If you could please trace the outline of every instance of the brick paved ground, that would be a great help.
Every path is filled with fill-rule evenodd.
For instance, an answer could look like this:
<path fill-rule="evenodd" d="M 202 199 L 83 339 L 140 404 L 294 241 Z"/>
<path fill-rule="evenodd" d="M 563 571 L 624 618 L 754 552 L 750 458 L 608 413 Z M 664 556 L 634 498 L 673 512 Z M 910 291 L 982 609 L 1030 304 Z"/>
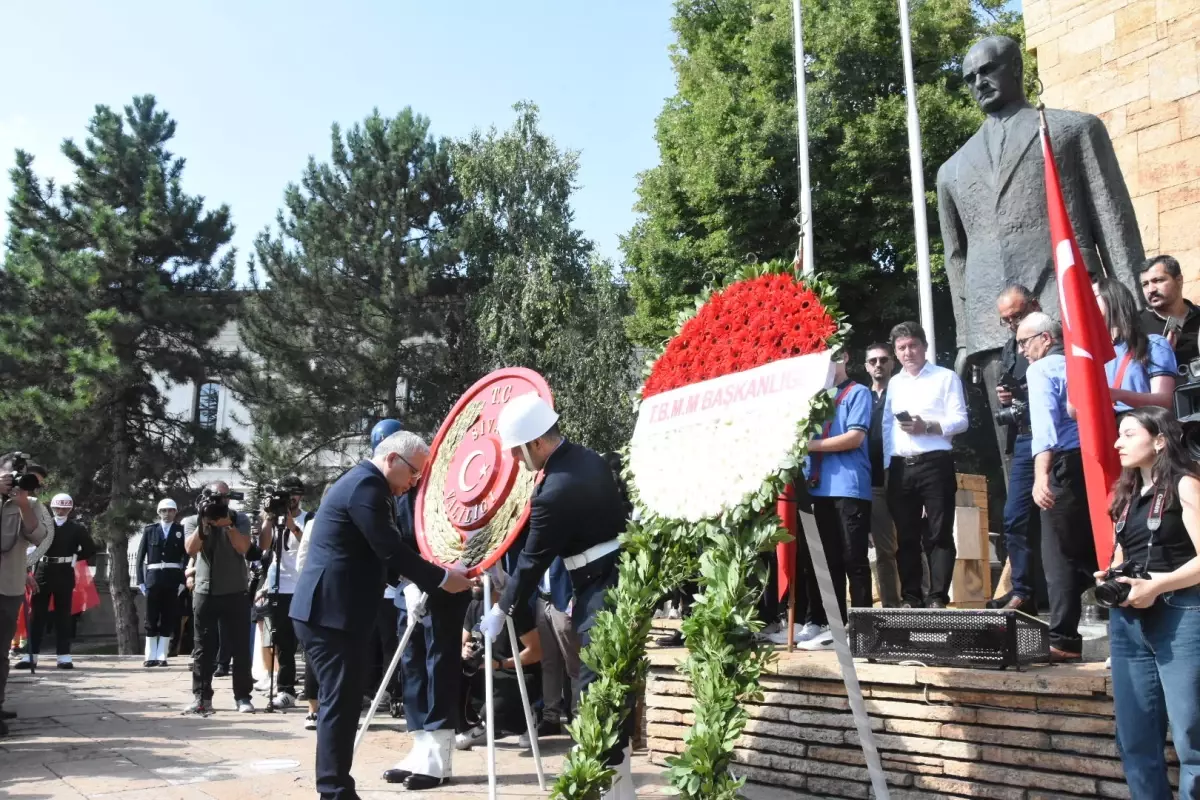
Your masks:
<path fill-rule="evenodd" d="M 205 719 L 182 716 L 178 710 L 190 700 L 190 676 L 182 659 L 170 668 L 146 671 L 137 659 L 81 657 L 74 671 L 47 670 L 34 676 L 13 671 L 5 707 L 18 713 L 8 738 L 0 739 L 0 795 L 23 799 L 110 798 L 125 800 L 230 800 L 259 797 L 279 800 L 315 797 L 312 774 L 316 734 L 303 730 L 303 710 L 245 715 L 234 713 L 229 678 L 216 681 L 215 714 Z M 364 799 L 397 796 L 475 799 L 488 796 L 484 750 L 455 754 L 456 782 L 433 792 L 410 793 L 382 782 L 380 774 L 407 751 L 409 740 L 400 722 L 385 714 L 376 721 L 356 760 L 354 773 Z M 501 741 L 498 756 L 501 796 L 511 798 L 547 796 L 538 790 L 532 756 L 518 750 L 515 737 Z M 660 768 L 650 764 L 644 754 L 634 759 L 639 799 L 667 797 Z M 570 743 L 564 735 L 543 742 L 543 757 L 548 776 L 555 774 Z"/>

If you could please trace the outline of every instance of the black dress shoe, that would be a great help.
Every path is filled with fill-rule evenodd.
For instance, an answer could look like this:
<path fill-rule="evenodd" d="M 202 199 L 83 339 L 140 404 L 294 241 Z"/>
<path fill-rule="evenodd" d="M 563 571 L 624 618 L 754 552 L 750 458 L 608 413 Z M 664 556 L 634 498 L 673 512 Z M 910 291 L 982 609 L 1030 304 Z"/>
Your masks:
<path fill-rule="evenodd" d="M 412 791 L 420 791 L 435 788 L 448 782 L 449 778 L 436 778 L 431 776 L 418 774 L 411 774 L 404 783 L 406 789 Z"/>
<path fill-rule="evenodd" d="M 214 678 L 222 678 L 230 676 L 230 668 L 227 666 L 218 666 L 214 672 L 213 675 Z"/>
<path fill-rule="evenodd" d="M 388 769 L 383 774 L 384 781 L 390 784 L 395 784 L 404 783 L 413 773 L 409 770 L 399 769 Z"/>
<path fill-rule="evenodd" d="M 0 709 L 0 721 L 4 721 L 11 720 L 17 718 L 16 712 L 8 711 Z"/>
<path fill-rule="evenodd" d="M 684 638 L 681 631 L 675 630 L 669 634 L 656 639 L 656 644 L 661 647 L 674 648 L 684 646 Z"/>
<path fill-rule="evenodd" d="M 927 608 L 931 609 L 935 609 L 942 610 L 947 609 L 947 603 L 940 601 L 932 601 L 928 603 Z"/>

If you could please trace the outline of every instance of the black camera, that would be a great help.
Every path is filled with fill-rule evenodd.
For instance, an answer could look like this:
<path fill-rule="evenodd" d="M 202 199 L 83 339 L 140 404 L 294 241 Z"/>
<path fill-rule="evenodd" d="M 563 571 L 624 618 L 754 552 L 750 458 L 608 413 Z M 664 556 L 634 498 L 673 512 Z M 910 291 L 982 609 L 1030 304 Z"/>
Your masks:
<path fill-rule="evenodd" d="M 467 644 L 467 651 L 464 655 L 462 666 L 464 676 L 471 677 L 478 673 L 482 667 L 485 654 L 485 646 L 480 632 L 472 630 L 470 640 Z"/>
<path fill-rule="evenodd" d="M 232 517 L 229 505 L 229 501 L 233 500 L 240 501 L 244 500 L 244 494 L 239 492 L 230 492 L 225 495 L 206 487 L 198 497 L 195 503 L 199 516 L 204 520 L 215 521 Z"/>
<path fill-rule="evenodd" d="M 272 518 L 284 515 L 288 512 L 291 494 L 289 490 L 279 485 L 268 483 L 261 486 L 261 492 L 263 508 Z"/>
<path fill-rule="evenodd" d="M 13 455 L 12 468 L 11 474 L 13 479 L 13 486 L 29 492 L 34 492 L 39 489 L 41 480 L 37 473 L 29 471 L 28 454 L 18 452 Z"/>
<path fill-rule="evenodd" d="M 1021 428 L 1029 426 L 1029 419 L 1027 392 L 1024 386 L 1010 375 L 1004 375 L 996 386 L 1008 390 L 1013 397 L 1010 405 L 1001 408 L 994 413 L 994 418 L 997 424 Z"/>
<path fill-rule="evenodd" d="M 1096 587 L 1095 594 L 1097 603 L 1106 608 L 1114 608 L 1120 606 L 1128 597 L 1132 587 L 1128 584 L 1119 582 L 1116 580 L 1122 577 L 1134 579 L 1150 579 L 1151 575 L 1140 562 L 1126 561 L 1121 564 L 1109 568 L 1105 573 L 1103 582 Z"/>

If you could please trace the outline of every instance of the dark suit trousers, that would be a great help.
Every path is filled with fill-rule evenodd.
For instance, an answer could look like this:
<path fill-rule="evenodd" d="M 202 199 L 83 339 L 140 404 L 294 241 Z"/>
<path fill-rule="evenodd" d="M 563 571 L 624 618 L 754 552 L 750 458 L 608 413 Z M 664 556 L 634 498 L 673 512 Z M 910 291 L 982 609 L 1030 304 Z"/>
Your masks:
<path fill-rule="evenodd" d="M 147 587 L 146 596 L 146 614 L 145 629 L 147 637 L 170 637 L 178 634 L 179 615 L 182 602 L 178 583 L 163 581 Z"/>
<path fill-rule="evenodd" d="M 571 573 L 575 596 L 575 604 L 572 614 L 572 621 L 579 635 L 580 651 L 586 649 L 590 643 L 590 631 L 597 615 L 605 607 L 605 596 L 609 588 L 616 585 L 618 576 L 617 555 L 612 555 L 601 559 Z M 614 765 L 622 761 L 624 748 L 630 743 L 634 731 L 636 698 L 631 692 L 626 698 L 625 719 L 619 731 L 618 739 L 614 746 L 606 755 L 606 764 Z M 589 686 L 599 678 L 589 665 L 581 660 L 579 672 L 579 697 L 585 694 Z"/>
<path fill-rule="evenodd" d="M 906 464 L 902 457 L 892 457 L 888 485 L 888 503 L 897 531 L 897 563 L 900 575 L 903 600 L 917 606 L 923 605 L 921 552 L 927 556 L 930 570 L 929 601 L 947 603 L 956 560 L 956 549 L 953 532 L 957 485 L 952 454 L 946 453 L 930 456 L 916 464 Z"/>
<path fill-rule="evenodd" d="M 408 731 L 456 730 L 461 726 L 460 707 L 462 672 L 462 632 L 467 607 L 470 602 L 469 592 L 453 595 L 437 589 L 428 596 L 426 614 L 416 630 L 402 656 L 404 709 Z M 405 608 L 397 614 L 397 634 L 401 637 L 408 623 L 408 614 Z"/>
<path fill-rule="evenodd" d="M 322 800 L 354 800 L 358 797 L 351 771 L 353 760 L 353 746 L 361 710 L 372 630 L 352 633 L 293 620 L 296 632 L 314 672 L 319 689 L 317 694 L 319 705 L 317 727 L 316 788 Z"/>
<path fill-rule="evenodd" d="M 1079 449 L 1055 454 L 1051 467 L 1050 486 L 1055 501 L 1053 509 L 1041 510 L 1042 555 L 1050 604 L 1050 642 L 1052 646 L 1074 653 L 1081 653 L 1082 639 L 1078 630 L 1082 609 L 1081 594 L 1095 584 L 1093 574 L 1098 568 L 1084 478 L 1082 457 Z"/>
<path fill-rule="evenodd" d="M 53 616 L 58 655 L 69 655 L 73 627 L 71 615 L 72 599 L 75 582 L 74 566 L 70 564 L 45 564 L 38 585 L 38 590 L 33 596 L 31 602 L 32 609 L 29 642 L 31 653 L 40 654 L 42 641 L 49 619 Z M 53 612 L 48 608 L 52 597 L 54 602 Z"/>
<path fill-rule="evenodd" d="M 193 694 L 209 703 L 213 697 L 212 680 L 218 646 L 218 623 L 224 623 L 232 666 L 233 692 L 235 699 L 250 699 L 254 687 L 251 669 L 251 649 L 249 637 L 249 596 L 245 591 L 226 595 L 193 594 L 195 638 L 193 653 Z"/>

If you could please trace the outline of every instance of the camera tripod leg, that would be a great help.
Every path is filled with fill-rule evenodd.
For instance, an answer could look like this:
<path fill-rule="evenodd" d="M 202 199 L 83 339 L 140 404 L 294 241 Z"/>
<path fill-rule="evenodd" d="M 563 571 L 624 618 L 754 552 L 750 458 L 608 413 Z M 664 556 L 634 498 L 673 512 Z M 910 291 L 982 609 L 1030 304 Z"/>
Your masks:
<path fill-rule="evenodd" d="M 485 672 L 485 705 L 488 783 L 488 800 L 497 800 L 497 789 L 494 704 L 493 644 L 490 637 L 484 636 L 485 652 L 484 662 Z M 485 618 L 491 608 L 491 578 L 485 571 L 482 576 L 483 592 L 483 613 Z"/>
<path fill-rule="evenodd" d="M 523 668 L 520 661 L 521 646 L 515 631 L 515 625 L 510 615 L 506 620 L 506 625 L 509 636 L 522 704 L 525 719 L 530 738 L 530 742 L 540 789 L 546 791 L 545 777 L 540 754 L 538 738 L 538 730 L 530 703 Z"/>
<path fill-rule="evenodd" d="M 409 609 L 407 622 L 405 631 L 398 644 L 393 657 L 369 708 L 354 742 L 353 754 L 356 754 L 374 717 L 378 706 L 400 662 L 401 657 L 421 619 L 428 595 L 422 592 L 417 605 L 417 609 Z"/>

